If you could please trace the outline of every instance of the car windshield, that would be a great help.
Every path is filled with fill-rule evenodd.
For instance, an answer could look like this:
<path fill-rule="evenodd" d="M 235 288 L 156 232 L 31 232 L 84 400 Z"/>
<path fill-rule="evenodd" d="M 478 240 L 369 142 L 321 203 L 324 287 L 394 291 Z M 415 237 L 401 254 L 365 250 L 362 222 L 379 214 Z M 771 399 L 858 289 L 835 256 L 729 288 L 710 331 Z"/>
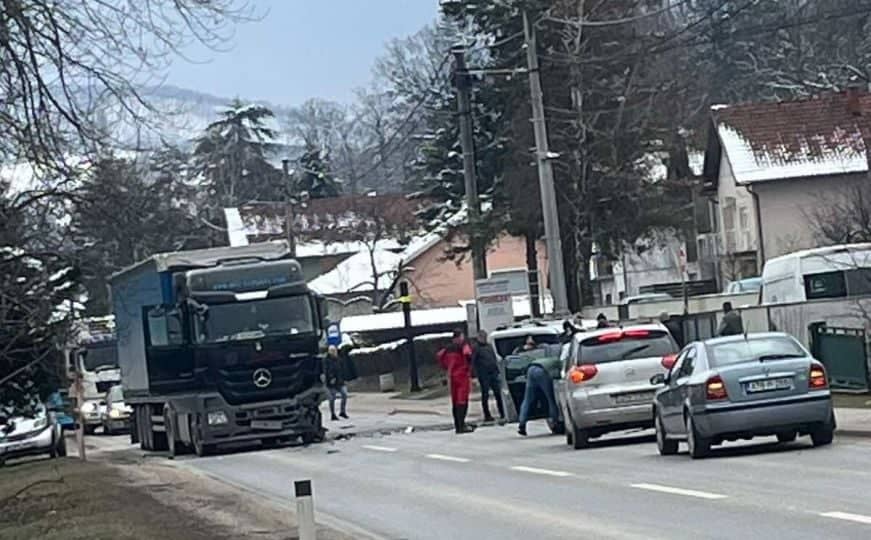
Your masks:
<path fill-rule="evenodd" d="M 708 345 L 710 363 L 712 367 L 721 367 L 748 362 L 761 361 L 788 358 L 802 358 L 808 355 L 794 339 L 785 336 L 779 337 L 750 338 L 745 340 L 732 341 Z"/>
<path fill-rule="evenodd" d="M 499 356 L 503 358 L 510 355 L 514 354 L 515 350 L 522 348 L 528 336 L 526 333 L 521 335 L 509 336 L 495 339 L 495 345 Z M 533 334 L 532 337 L 537 346 L 551 344 L 555 344 L 559 343 L 560 339 L 559 335 L 555 334 Z"/>
<path fill-rule="evenodd" d="M 665 356 L 678 353 L 678 346 L 667 332 L 661 331 L 632 331 L 622 332 L 618 330 L 613 334 L 605 334 L 589 338 L 581 341 L 578 358 L 578 364 L 600 364 L 624 360 Z"/>
<path fill-rule="evenodd" d="M 94 371 L 100 368 L 109 369 L 118 367 L 117 354 L 116 348 L 113 343 L 94 347 L 87 347 L 83 352 L 85 353 L 83 359 L 84 368 L 88 371 Z"/>
<path fill-rule="evenodd" d="M 197 341 L 201 343 L 211 343 L 234 340 L 254 339 L 269 336 L 313 333 L 315 329 L 312 306 L 308 296 L 299 295 L 261 300 L 220 304 L 211 304 L 203 315 L 197 317 Z"/>

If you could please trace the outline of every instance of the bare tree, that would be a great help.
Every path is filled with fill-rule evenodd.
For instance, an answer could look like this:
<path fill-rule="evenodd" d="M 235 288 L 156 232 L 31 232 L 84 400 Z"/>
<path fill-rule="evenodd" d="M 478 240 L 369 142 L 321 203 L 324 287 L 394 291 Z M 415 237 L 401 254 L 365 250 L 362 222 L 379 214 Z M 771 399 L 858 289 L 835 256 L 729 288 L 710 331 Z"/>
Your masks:
<path fill-rule="evenodd" d="M 865 242 L 871 242 L 871 186 L 864 182 L 859 182 L 837 194 L 821 194 L 818 203 L 810 208 L 803 208 L 802 211 L 811 225 L 816 241 L 821 245 L 832 245 Z"/>

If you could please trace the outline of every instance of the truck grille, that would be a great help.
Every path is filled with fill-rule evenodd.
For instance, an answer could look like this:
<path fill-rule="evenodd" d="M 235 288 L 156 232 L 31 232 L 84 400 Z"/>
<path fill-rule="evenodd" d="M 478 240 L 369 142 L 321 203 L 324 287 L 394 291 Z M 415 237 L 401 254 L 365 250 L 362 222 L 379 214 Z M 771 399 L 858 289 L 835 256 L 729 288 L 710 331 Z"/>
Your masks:
<path fill-rule="evenodd" d="M 217 370 L 219 391 L 227 402 L 234 405 L 255 402 L 291 398 L 315 385 L 319 375 L 316 368 L 317 362 L 315 358 L 303 358 L 301 359 L 289 359 L 279 363 L 225 366 Z M 255 382 L 255 374 L 260 376 L 260 387 Z M 265 380 L 264 375 L 269 378 L 269 383 L 264 385 Z"/>

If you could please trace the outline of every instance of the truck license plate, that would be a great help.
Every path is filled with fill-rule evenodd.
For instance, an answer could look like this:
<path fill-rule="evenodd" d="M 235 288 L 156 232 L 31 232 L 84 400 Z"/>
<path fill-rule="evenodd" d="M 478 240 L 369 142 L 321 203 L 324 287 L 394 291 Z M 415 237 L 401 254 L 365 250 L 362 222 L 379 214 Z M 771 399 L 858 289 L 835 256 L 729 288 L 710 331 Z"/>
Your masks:
<path fill-rule="evenodd" d="M 251 428 L 254 429 L 266 430 L 275 431 L 279 431 L 283 429 L 283 425 L 281 421 L 277 420 L 251 420 Z"/>

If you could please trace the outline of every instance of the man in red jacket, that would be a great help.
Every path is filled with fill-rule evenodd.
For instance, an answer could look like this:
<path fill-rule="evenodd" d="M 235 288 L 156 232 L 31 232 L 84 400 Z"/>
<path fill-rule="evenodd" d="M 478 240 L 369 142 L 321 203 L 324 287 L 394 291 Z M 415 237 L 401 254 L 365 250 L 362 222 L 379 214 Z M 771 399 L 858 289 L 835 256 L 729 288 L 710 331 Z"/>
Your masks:
<path fill-rule="evenodd" d="M 438 363 L 447 371 L 449 377 L 454 421 L 456 433 L 467 433 L 473 431 L 472 427 L 468 426 L 465 422 L 468 406 L 471 387 L 471 365 L 472 347 L 466 342 L 462 330 L 454 330 L 451 344 L 437 352 Z"/>

